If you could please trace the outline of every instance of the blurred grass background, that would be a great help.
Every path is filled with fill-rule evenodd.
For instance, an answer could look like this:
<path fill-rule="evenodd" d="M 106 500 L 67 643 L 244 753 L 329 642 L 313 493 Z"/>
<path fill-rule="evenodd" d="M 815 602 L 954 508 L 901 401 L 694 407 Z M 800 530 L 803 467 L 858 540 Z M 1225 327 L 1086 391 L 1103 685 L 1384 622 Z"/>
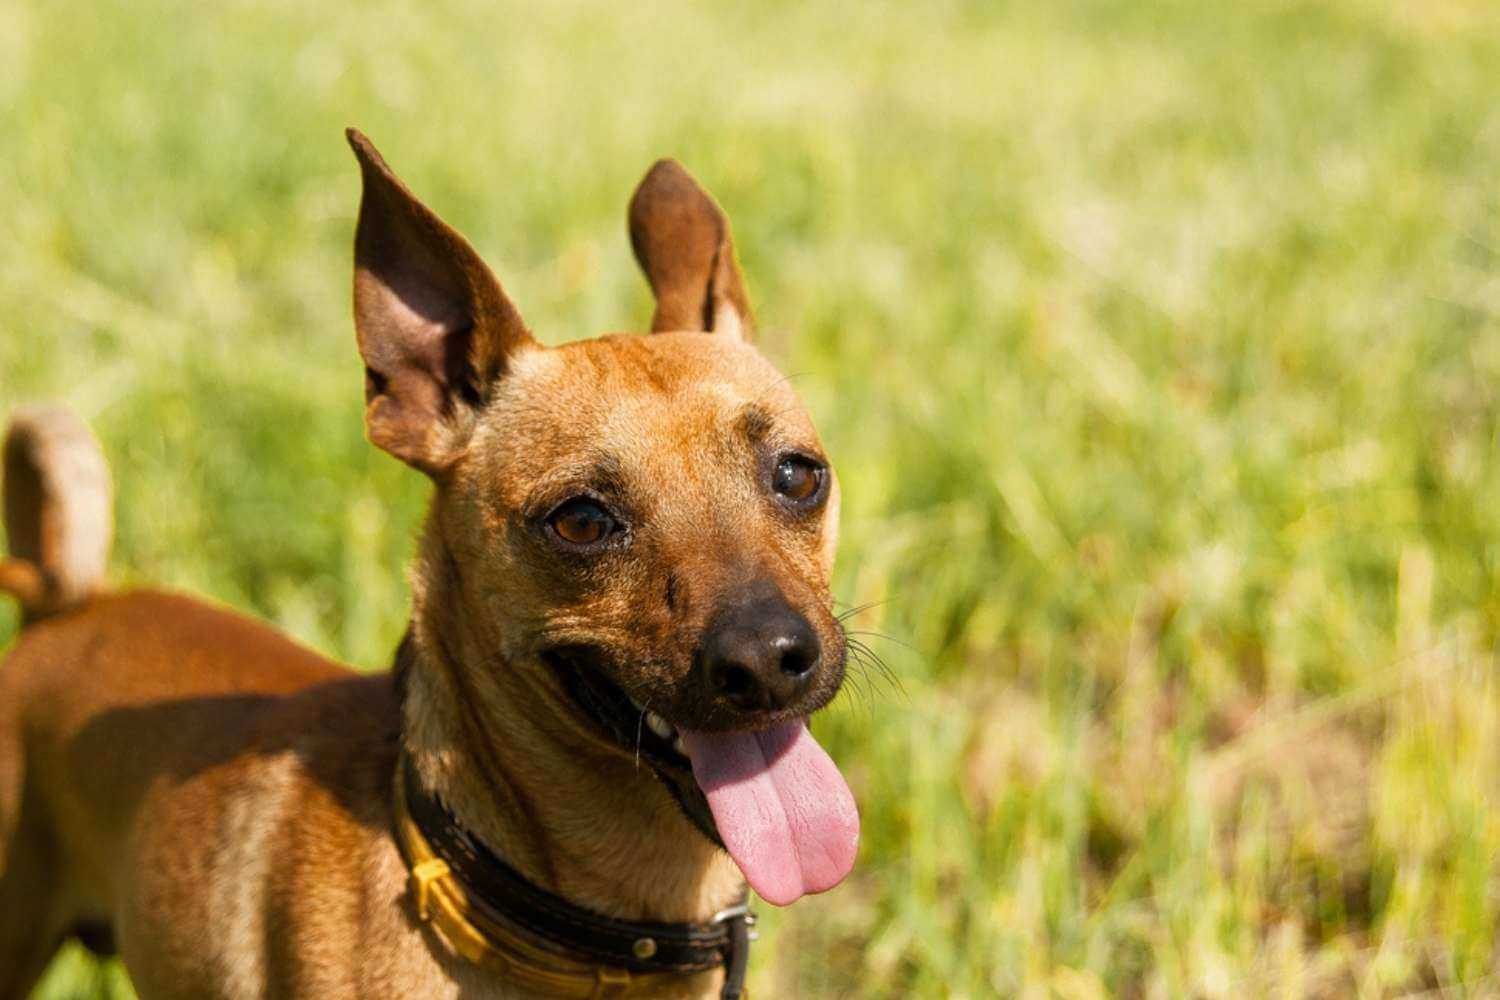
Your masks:
<path fill-rule="evenodd" d="M 853 782 L 867 823 L 858 874 L 841 889 L 772 916 L 753 969 L 757 996 L 1497 996 L 1500 822 L 1500 464 L 1496 460 L 1500 341 L 1500 8 L 1477 0 L 1186 0 L 812 4 L 368 3 L 10 0 L 0 13 L 0 406 L 57 397 L 86 414 L 101 435 L 119 483 L 117 577 L 199 591 L 269 618 L 320 649 L 374 669 L 386 664 L 407 612 L 402 572 L 426 493 L 422 479 L 363 443 L 348 290 L 357 174 L 340 129 L 362 126 L 418 192 L 477 243 L 539 334 L 552 342 L 645 323 L 650 308 L 624 239 L 624 199 L 654 157 L 678 155 L 729 209 L 770 355 L 798 378 L 842 474 L 846 505 L 837 591 L 847 603 L 882 602 L 858 621 L 910 645 L 880 644 L 901 686 L 863 677 L 817 727 Z M 38 994 L 47 1000 L 130 995 L 122 973 L 68 952 Z"/>

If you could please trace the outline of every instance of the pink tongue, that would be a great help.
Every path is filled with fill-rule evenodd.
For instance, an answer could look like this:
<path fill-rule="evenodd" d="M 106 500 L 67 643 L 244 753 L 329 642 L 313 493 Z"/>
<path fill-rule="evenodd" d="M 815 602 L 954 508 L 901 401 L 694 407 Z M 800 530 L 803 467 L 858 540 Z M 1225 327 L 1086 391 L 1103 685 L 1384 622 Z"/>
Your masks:
<path fill-rule="evenodd" d="M 853 796 L 833 761 L 809 733 L 804 719 L 762 732 L 713 733 L 684 731 L 683 738 L 696 780 L 706 796 L 724 844 L 758 895 L 774 905 L 788 905 L 806 893 L 822 892 L 839 883 L 851 870 L 858 846 L 859 818 Z"/>

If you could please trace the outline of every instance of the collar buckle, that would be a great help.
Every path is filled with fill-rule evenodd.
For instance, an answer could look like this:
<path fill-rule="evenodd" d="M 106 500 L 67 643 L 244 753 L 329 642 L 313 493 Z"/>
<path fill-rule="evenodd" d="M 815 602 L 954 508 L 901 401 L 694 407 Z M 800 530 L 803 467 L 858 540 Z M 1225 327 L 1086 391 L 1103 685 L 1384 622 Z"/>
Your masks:
<path fill-rule="evenodd" d="M 750 910 L 748 902 L 743 902 L 716 912 L 710 919 L 709 923 L 715 925 L 721 925 L 737 918 L 744 917 L 747 923 L 753 925 L 756 921 L 755 915 Z"/>
<path fill-rule="evenodd" d="M 420 920 L 425 923 L 431 919 L 431 907 L 433 883 L 450 875 L 449 865 L 441 858 L 431 858 L 412 866 L 410 873 L 410 882 Z"/>
<path fill-rule="evenodd" d="M 736 922 L 742 923 L 747 929 L 746 940 L 751 942 L 759 940 L 760 936 L 759 931 L 754 929 L 758 921 L 757 915 L 751 910 L 748 901 L 717 911 L 708 922 L 711 926 L 720 926 Z"/>
<path fill-rule="evenodd" d="M 744 995 L 744 987 L 747 971 L 750 943 L 758 938 L 758 933 L 752 929 L 757 917 L 750 911 L 748 900 L 715 913 L 709 922 L 711 926 L 727 926 L 729 939 L 724 958 L 725 968 L 725 978 L 720 995 L 721 1000 L 740 1000 Z"/>

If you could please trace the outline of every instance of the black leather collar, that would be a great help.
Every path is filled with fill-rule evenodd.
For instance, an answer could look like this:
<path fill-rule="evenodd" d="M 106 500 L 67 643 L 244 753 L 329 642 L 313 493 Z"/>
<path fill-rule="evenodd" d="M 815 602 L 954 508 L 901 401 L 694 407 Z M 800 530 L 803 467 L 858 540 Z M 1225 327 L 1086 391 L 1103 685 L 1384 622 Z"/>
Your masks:
<path fill-rule="evenodd" d="M 531 883 L 459 824 L 443 803 L 423 787 L 404 753 L 400 763 L 407 807 L 414 822 L 463 887 L 472 904 L 492 920 L 524 930 L 540 944 L 566 957 L 579 957 L 640 973 L 694 973 L 725 966 L 726 976 L 721 998 L 735 1000 L 742 996 L 754 919 L 744 902 L 724 911 L 707 923 L 666 923 L 622 921 L 585 909 Z"/>

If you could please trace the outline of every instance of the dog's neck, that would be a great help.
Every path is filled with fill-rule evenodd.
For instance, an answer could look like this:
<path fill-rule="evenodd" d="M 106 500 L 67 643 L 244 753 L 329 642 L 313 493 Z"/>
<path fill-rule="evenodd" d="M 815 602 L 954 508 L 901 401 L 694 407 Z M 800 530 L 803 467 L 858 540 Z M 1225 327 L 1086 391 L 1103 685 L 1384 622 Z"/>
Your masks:
<path fill-rule="evenodd" d="M 396 664 L 403 688 L 403 743 L 424 785 L 439 796 L 459 822 L 531 881 L 578 904 L 624 920 L 701 921 L 734 902 L 743 893 L 743 878 L 731 860 L 692 825 L 646 763 L 634 761 L 609 745 L 572 703 L 558 681 L 541 663 L 506 663 L 465 599 L 459 565 L 429 529 L 414 575 L 413 619 Z"/>

